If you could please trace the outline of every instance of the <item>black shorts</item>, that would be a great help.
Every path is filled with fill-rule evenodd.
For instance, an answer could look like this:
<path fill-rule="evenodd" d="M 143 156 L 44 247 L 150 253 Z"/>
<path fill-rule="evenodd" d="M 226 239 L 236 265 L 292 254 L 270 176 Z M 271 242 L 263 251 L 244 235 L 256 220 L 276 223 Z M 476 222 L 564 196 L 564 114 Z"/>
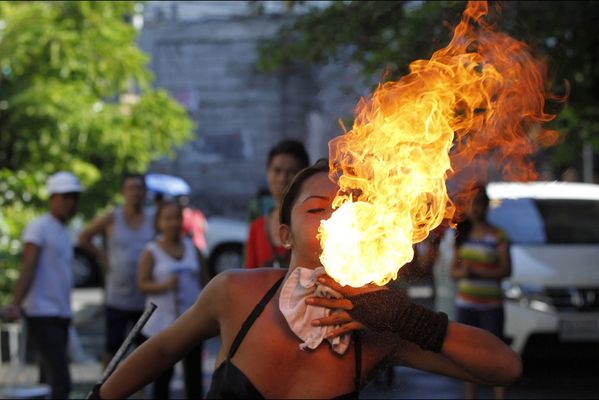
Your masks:
<path fill-rule="evenodd" d="M 131 329 L 139 319 L 143 313 L 143 310 L 137 311 L 124 310 L 109 306 L 105 306 L 106 327 L 105 346 L 105 351 L 108 353 L 116 353 Z M 134 341 L 137 346 L 144 342 L 142 336 L 138 334 Z"/>
<path fill-rule="evenodd" d="M 477 309 L 469 307 L 457 306 L 456 309 L 457 314 L 456 318 L 457 322 L 477 327 L 487 331 L 493 334 L 503 340 L 504 311 L 503 306 L 487 309 Z"/>

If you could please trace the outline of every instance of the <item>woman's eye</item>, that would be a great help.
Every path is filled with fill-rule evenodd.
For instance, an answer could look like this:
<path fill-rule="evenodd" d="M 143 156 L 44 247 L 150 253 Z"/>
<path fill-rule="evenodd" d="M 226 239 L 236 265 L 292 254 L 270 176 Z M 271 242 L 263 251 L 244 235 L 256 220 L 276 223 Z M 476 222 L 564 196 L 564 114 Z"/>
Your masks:
<path fill-rule="evenodd" d="M 324 211 L 324 208 L 312 208 L 307 210 L 308 213 L 319 213 Z"/>

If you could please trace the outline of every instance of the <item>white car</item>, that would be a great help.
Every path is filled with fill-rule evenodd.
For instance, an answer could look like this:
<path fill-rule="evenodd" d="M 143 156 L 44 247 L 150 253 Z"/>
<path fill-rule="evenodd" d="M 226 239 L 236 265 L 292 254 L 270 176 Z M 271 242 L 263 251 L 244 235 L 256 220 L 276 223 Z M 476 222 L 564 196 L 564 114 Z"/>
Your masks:
<path fill-rule="evenodd" d="M 231 268 L 238 268 L 242 267 L 244 246 L 247 239 L 249 225 L 246 221 L 222 217 L 208 217 L 206 224 L 206 246 L 205 255 L 207 259 L 210 272 L 212 276 Z"/>
<path fill-rule="evenodd" d="M 505 230 L 511 241 L 512 276 L 504 281 L 505 307 L 505 336 L 512 339 L 511 345 L 513 349 L 523 355 L 543 356 L 554 351 L 589 356 L 599 356 L 599 185 L 576 183 L 549 182 L 545 183 L 490 183 L 486 189 L 490 199 L 489 221 Z"/>

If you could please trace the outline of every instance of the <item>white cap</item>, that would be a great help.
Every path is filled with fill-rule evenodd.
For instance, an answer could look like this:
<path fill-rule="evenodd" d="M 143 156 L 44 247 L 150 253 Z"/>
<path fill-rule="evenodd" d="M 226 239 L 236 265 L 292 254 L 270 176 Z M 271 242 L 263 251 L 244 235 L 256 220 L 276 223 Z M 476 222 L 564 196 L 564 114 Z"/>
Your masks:
<path fill-rule="evenodd" d="M 47 183 L 47 189 L 48 195 L 68 193 L 77 192 L 81 192 L 85 190 L 81 185 L 79 180 L 76 176 L 71 173 L 67 172 L 57 172 L 49 177 Z"/>

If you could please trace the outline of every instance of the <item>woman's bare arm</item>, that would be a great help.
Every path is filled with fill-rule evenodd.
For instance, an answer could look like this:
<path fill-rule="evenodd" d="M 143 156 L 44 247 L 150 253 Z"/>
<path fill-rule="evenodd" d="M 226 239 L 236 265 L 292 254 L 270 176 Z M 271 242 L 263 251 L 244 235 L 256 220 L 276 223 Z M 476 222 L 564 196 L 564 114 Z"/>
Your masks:
<path fill-rule="evenodd" d="M 125 360 L 102 386 L 100 390 L 100 397 L 108 399 L 119 398 L 126 398 L 157 378 L 162 372 L 173 365 L 182 358 L 187 352 L 201 341 L 219 335 L 219 322 L 221 311 L 227 307 L 226 300 L 228 273 L 223 273 L 214 278 L 201 293 L 194 305 L 177 319 L 170 327 L 149 339 Z"/>
<path fill-rule="evenodd" d="M 407 366 L 468 381 L 490 385 L 501 386 L 508 385 L 521 376 L 522 366 L 520 358 L 512 349 L 492 334 L 477 328 L 450 321 L 441 353 L 435 353 L 423 350 L 413 343 L 405 342 L 405 345 L 401 346 L 396 354 L 396 361 Z"/>
<path fill-rule="evenodd" d="M 451 278 L 455 280 L 462 278 L 467 278 L 469 275 L 469 271 L 466 264 L 461 262 L 460 261 L 457 248 L 455 248 L 452 258 L 450 270 L 450 274 Z"/>
<path fill-rule="evenodd" d="M 480 329 L 453 322 L 446 324 L 446 329 L 440 324 L 431 324 L 437 317 L 433 311 L 414 313 L 401 313 L 399 308 L 385 309 L 381 311 L 380 307 L 390 307 L 382 303 L 367 304 L 366 309 L 368 316 L 364 321 L 354 319 L 350 314 L 356 311 L 355 307 L 365 307 L 357 301 L 356 293 L 372 291 L 372 288 L 353 288 L 340 285 L 327 276 L 319 277 L 319 281 L 349 298 L 339 299 L 331 299 L 311 297 L 305 300 L 309 304 L 335 309 L 342 309 L 347 311 L 334 313 L 329 316 L 313 321 L 313 325 L 342 325 L 330 332 L 329 337 L 335 337 L 353 330 L 364 329 L 371 321 L 373 315 L 380 317 L 381 326 L 390 326 L 390 331 L 397 336 L 397 340 L 401 345 L 394 358 L 397 362 L 416 368 L 465 380 L 493 385 L 506 385 L 519 377 L 522 369 L 519 356 L 500 340 L 491 334 Z M 429 330 L 424 329 L 425 335 L 413 337 L 416 331 L 405 331 L 411 327 L 419 329 L 423 326 L 410 320 L 397 319 L 397 314 L 408 318 L 416 316 L 427 318 L 425 325 Z M 416 343 L 427 337 L 433 337 L 441 339 L 433 352 L 424 350 Z M 376 294 L 391 294 L 390 290 L 378 290 Z M 378 296 L 380 300 L 385 300 L 385 297 Z M 404 301 L 411 302 L 406 296 Z M 432 333 L 433 326 L 437 327 Z M 426 348 L 427 342 L 422 344 Z"/>

